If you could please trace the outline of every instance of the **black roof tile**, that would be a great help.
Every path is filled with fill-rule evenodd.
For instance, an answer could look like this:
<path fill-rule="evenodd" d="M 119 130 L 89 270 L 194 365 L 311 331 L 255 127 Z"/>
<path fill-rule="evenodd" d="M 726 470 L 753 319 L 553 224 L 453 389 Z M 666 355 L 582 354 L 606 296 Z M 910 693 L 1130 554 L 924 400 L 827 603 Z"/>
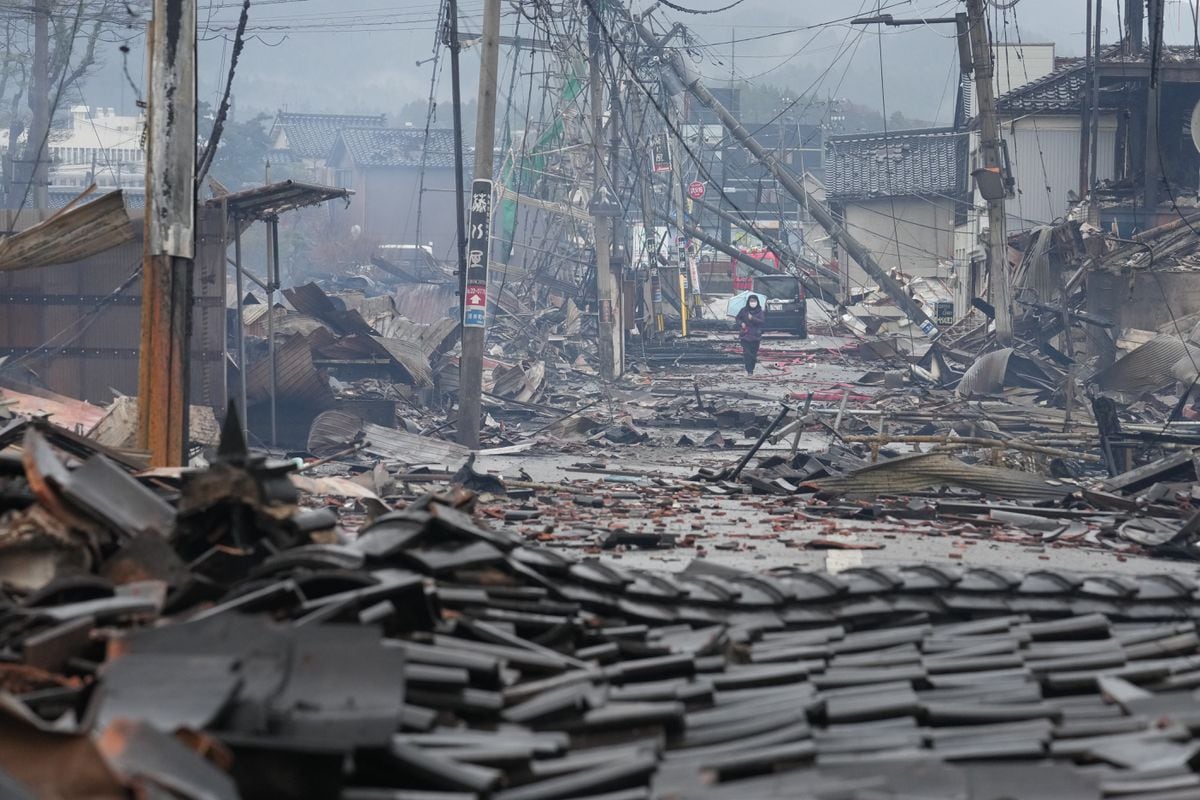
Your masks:
<path fill-rule="evenodd" d="M 355 165 L 362 167 L 421 167 L 423 162 L 426 168 L 452 168 L 454 164 L 454 142 L 453 131 L 449 129 L 429 129 L 427 141 L 425 129 L 414 128 L 390 128 L 361 127 L 340 129 L 328 153 L 331 157 L 343 148 Z M 465 154 L 472 152 L 473 148 L 464 147 Z"/>
<path fill-rule="evenodd" d="M 348 128 L 385 128 L 385 115 L 349 115 L 281 112 L 277 113 L 273 128 L 281 128 L 287 140 L 287 152 L 298 158 L 323 159 L 328 156 L 339 132 Z"/>
<path fill-rule="evenodd" d="M 828 197 L 833 201 L 895 196 L 957 196 L 966 190 L 966 165 L 968 153 L 968 134 L 949 128 L 937 128 L 832 136 L 826 141 L 824 165 Z"/>

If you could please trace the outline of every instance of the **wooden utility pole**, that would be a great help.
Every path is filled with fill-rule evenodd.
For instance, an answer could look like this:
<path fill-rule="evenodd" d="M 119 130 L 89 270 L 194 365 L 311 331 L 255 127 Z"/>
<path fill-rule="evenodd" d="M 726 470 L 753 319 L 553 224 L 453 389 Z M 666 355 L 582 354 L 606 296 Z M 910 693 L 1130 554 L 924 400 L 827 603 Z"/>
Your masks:
<path fill-rule="evenodd" d="M 610 380 L 620 375 L 621 366 L 618 362 L 619 343 L 615 341 L 615 332 L 622 330 L 616 319 L 621 311 L 619 302 L 615 302 L 616 288 L 612 265 L 612 255 L 614 220 L 611 212 L 616 199 L 608 190 L 609 183 L 603 132 L 603 109 L 605 97 L 605 82 L 602 67 L 605 49 L 602 44 L 599 10 L 589 4 L 588 23 L 588 47 L 590 102 L 590 133 L 593 152 L 592 211 L 595 257 L 595 278 L 598 350 L 601 377 Z"/>
<path fill-rule="evenodd" d="M 490 184 L 493 173 L 494 135 L 498 73 L 498 41 L 500 24 L 501 0 L 485 0 L 483 30 L 480 53 L 481 58 L 475 145 L 475 159 L 473 185 L 471 195 L 472 229 L 486 222 L 484 230 L 468 231 L 468 240 L 474 244 L 482 242 L 483 248 L 469 247 L 460 363 L 458 433 L 459 443 L 471 449 L 479 449 L 482 408 L 482 379 L 487 297 L 487 245 L 490 234 L 491 193 Z M 473 297 L 482 303 L 482 313 L 468 306 Z M 486 202 L 479 196 L 487 189 Z M 486 205 L 486 210 L 474 210 Z"/>
<path fill-rule="evenodd" d="M 980 126 L 983 163 L 982 170 L 976 172 L 977 182 L 982 178 L 999 187 L 1004 184 L 1004 169 L 1002 160 L 1000 131 L 997 119 L 993 81 L 994 68 L 984 0 L 967 0 L 968 23 Z M 1004 347 L 1012 343 L 1012 303 L 1010 273 L 1007 255 L 1006 219 L 1005 208 L 1006 190 L 993 188 L 989 191 L 981 191 L 987 201 L 988 211 L 987 261 L 991 302 L 995 309 L 996 340 Z"/>
<path fill-rule="evenodd" d="M 149 35 L 150 65 L 147 130 L 146 195 L 139 379 L 139 446 L 150 452 L 152 466 L 178 466 L 186 463 L 188 427 L 187 385 L 195 230 L 196 73 L 195 68 L 196 14 L 194 0 L 155 0 Z"/>

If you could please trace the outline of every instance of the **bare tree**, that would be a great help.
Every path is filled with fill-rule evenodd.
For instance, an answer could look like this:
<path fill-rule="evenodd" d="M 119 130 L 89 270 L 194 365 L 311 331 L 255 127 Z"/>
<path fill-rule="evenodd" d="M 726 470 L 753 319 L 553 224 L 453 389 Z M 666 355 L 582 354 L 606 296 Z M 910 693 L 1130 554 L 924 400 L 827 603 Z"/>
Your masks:
<path fill-rule="evenodd" d="M 10 205 L 46 209 L 49 168 L 48 149 L 52 120 L 63 98 L 99 65 L 98 48 L 108 30 L 138 24 L 146 18 L 146 0 L 32 0 L 28 18 L 16 18 L 6 24 L 11 49 L 5 54 L 0 71 L 0 107 L 7 100 L 12 108 L 9 123 L 9 156 L 15 157 L 17 140 L 24 122 L 18 115 L 22 95 L 26 97 L 29 115 L 28 132 L 23 153 L 11 166 L 11 179 L 8 186 Z"/>

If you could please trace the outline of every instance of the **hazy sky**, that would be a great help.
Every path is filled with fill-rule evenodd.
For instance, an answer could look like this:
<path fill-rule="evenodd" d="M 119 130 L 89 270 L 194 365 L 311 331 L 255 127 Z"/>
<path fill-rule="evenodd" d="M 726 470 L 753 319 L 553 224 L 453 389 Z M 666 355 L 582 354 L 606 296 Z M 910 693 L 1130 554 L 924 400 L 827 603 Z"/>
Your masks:
<path fill-rule="evenodd" d="M 710 15 L 685 14 L 661 7 L 655 15 L 661 23 L 683 22 L 701 44 L 694 55 L 696 68 L 715 84 L 729 80 L 731 66 L 740 78 L 835 96 L 878 108 L 886 98 L 888 112 L 900 111 L 912 117 L 946 120 L 952 112 L 957 53 L 950 26 L 896 28 L 850 27 L 845 20 L 858 14 L 889 13 L 898 18 L 951 16 L 964 5 L 952 0 L 746 0 L 735 9 Z M 432 63 L 415 64 L 432 56 L 439 0 L 256 0 L 251 9 L 251 32 L 233 85 L 239 116 L 286 107 L 297 111 L 386 113 L 393 118 L 404 103 L 429 97 Z M 1086 0 L 1019 0 L 1013 10 L 994 12 L 993 33 L 998 40 L 1057 43 L 1057 55 L 1082 55 Z M 201 0 L 200 97 L 215 103 L 228 69 L 229 43 L 241 4 L 232 0 Z M 83 92 L 90 103 L 132 109 L 134 91 L 123 75 L 117 43 L 102 45 L 106 66 Z M 1167 38 L 1172 44 L 1193 42 L 1193 0 L 1168 0 Z M 482 0 L 460 0 L 461 31 L 480 31 Z M 140 33 L 130 31 L 132 50 L 128 62 L 134 85 L 141 89 L 144 58 Z M 504 30 L 533 35 L 532 23 L 518 16 L 515 0 L 504 0 Z M 463 52 L 464 93 L 474 95 L 479 63 L 475 49 Z M 1118 39 L 1117 0 L 1107 0 L 1103 19 L 1106 43 Z M 677 4 L 700 10 L 726 6 L 730 0 L 676 0 Z M 444 58 L 436 92 L 442 99 L 449 99 L 449 71 Z M 652 0 L 633 0 L 634 9 L 648 8 Z M 506 53 L 502 51 L 502 74 L 506 74 Z M 519 66 L 528 69 L 528 54 Z"/>

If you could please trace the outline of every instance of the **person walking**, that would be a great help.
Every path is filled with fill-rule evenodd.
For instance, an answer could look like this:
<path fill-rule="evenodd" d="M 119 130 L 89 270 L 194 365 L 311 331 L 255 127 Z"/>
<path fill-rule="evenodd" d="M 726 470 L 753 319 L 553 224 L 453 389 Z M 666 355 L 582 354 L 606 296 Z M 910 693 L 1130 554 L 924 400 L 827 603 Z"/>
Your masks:
<path fill-rule="evenodd" d="M 751 294 L 746 304 L 738 313 L 735 319 L 739 326 L 739 336 L 743 352 L 744 365 L 748 376 L 753 374 L 757 363 L 758 353 L 765 321 L 765 310 L 761 305 L 757 295 Z"/>

